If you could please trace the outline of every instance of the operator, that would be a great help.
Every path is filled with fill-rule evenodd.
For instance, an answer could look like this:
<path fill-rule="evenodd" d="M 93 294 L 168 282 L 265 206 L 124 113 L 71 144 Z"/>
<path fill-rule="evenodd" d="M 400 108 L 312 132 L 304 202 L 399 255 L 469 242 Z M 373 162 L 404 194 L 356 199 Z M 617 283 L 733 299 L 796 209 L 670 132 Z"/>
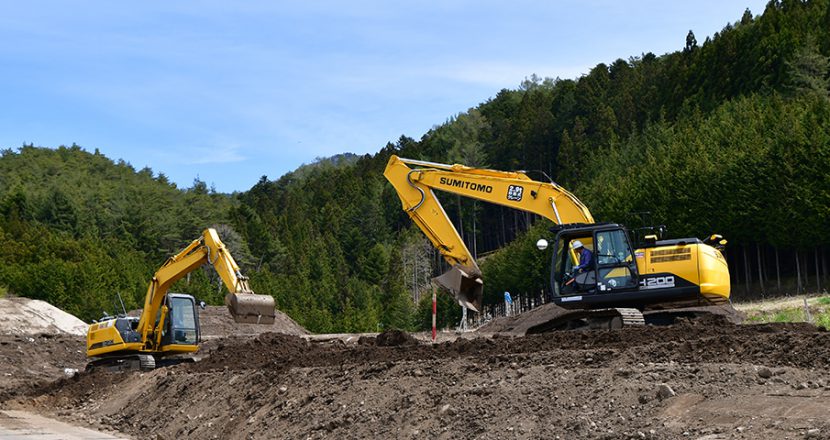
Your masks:
<path fill-rule="evenodd" d="M 579 265 L 573 268 L 575 273 L 582 273 L 588 270 L 592 266 L 593 262 L 593 254 L 589 249 L 585 248 L 580 240 L 576 240 L 572 243 L 572 247 L 579 255 Z"/>

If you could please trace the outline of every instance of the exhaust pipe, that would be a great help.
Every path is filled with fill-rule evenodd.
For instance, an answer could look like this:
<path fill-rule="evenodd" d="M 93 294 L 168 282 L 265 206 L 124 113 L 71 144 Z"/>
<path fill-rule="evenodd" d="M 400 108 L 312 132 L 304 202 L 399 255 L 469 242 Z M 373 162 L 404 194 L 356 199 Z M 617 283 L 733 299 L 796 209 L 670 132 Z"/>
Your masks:
<path fill-rule="evenodd" d="M 225 302 L 231 315 L 236 323 L 265 324 L 274 324 L 276 315 L 274 298 L 269 295 L 254 294 L 253 292 L 242 292 L 240 293 L 228 293 L 225 297 Z"/>
<path fill-rule="evenodd" d="M 467 268 L 457 265 L 440 276 L 433 278 L 434 282 L 448 290 L 453 294 L 460 305 L 464 306 L 476 312 L 479 312 L 482 304 L 483 296 L 483 282 L 481 274 L 479 270 Z"/>

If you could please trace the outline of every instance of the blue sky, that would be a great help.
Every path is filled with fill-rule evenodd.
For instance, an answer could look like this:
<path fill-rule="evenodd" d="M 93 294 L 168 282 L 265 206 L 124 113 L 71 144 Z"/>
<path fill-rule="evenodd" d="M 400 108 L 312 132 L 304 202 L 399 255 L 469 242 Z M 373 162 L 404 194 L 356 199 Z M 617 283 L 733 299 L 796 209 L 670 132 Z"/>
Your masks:
<path fill-rule="evenodd" d="M 674 2 L 664 1 L 399 1 L 307 1 L 301 2 L 247 1 L 154 2 L 66 1 L 4 2 L 0 19 L 0 148 L 16 148 L 27 142 L 50 148 L 73 143 L 166 175 L 181 187 L 190 187 L 196 176 L 224 192 L 249 189 L 263 174 L 273 179 L 313 159 L 344 152 L 372 153 L 402 135 L 419 138 L 433 126 L 494 96 L 501 88 L 516 88 L 526 76 L 576 78 L 598 63 L 653 52 L 658 55 L 683 48 L 687 31 L 693 29 L 699 42 L 740 17 L 747 6 L 756 15 L 762 13 L 766 0 Z"/>

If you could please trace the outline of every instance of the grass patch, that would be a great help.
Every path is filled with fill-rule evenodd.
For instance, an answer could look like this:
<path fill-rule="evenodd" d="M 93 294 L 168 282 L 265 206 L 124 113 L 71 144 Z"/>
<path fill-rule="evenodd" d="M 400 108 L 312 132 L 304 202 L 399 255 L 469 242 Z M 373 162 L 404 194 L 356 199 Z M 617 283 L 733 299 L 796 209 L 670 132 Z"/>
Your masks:
<path fill-rule="evenodd" d="M 822 296 L 816 300 L 816 303 L 822 305 L 830 305 L 830 296 Z"/>
<path fill-rule="evenodd" d="M 792 307 L 782 309 L 767 311 L 751 311 L 747 313 L 748 315 L 746 321 L 754 323 L 773 323 L 796 322 L 807 322 L 808 320 L 803 307 Z M 823 307 L 810 307 L 810 313 L 815 325 L 830 329 L 830 309 Z M 827 302 L 830 303 L 830 297 Z"/>

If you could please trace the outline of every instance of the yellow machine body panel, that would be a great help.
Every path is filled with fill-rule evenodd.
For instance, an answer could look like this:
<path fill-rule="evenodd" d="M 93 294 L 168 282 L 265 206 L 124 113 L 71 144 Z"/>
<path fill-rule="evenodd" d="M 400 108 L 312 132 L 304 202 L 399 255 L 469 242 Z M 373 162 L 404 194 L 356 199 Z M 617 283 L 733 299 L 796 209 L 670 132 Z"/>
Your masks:
<path fill-rule="evenodd" d="M 700 291 L 702 295 L 715 302 L 725 301 L 729 300 L 731 280 L 726 260 L 720 251 L 709 246 L 704 245 L 700 245 L 698 249 L 699 254 L 698 261 L 700 277 Z"/>
<path fill-rule="evenodd" d="M 698 262 L 698 254 L 696 245 L 686 245 L 677 246 L 665 246 L 650 248 L 645 248 L 636 250 L 638 272 L 643 275 L 657 273 L 672 273 L 696 284 L 699 279 Z"/>
<path fill-rule="evenodd" d="M 122 338 L 120 333 L 115 326 L 116 319 L 113 319 L 91 324 L 87 334 L 87 356 L 99 356 L 118 351 L 139 351 L 143 345 L 139 342 L 127 343 Z"/>
<path fill-rule="evenodd" d="M 649 278 L 656 288 L 660 283 L 673 283 L 679 281 L 675 277 L 680 278 L 700 288 L 700 294 L 715 303 L 727 301 L 730 296 L 730 278 L 727 263 L 721 252 L 713 247 L 703 243 L 688 243 L 682 244 L 636 249 L 635 253 L 638 271 L 641 276 L 656 274 L 663 275 L 662 279 L 658 277 Z"/>
<path fill-rule="evenodd" d="M 162 346 L 162 352 L 167 353 L 190 353 L 198 351 L 198 345 L 178 344 L 170 344 Z"/>

